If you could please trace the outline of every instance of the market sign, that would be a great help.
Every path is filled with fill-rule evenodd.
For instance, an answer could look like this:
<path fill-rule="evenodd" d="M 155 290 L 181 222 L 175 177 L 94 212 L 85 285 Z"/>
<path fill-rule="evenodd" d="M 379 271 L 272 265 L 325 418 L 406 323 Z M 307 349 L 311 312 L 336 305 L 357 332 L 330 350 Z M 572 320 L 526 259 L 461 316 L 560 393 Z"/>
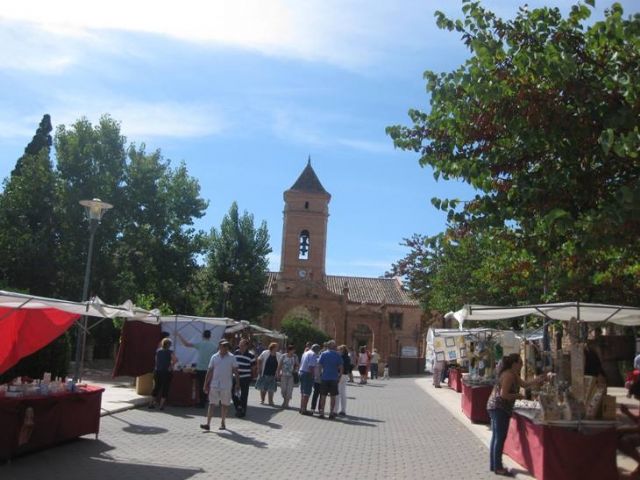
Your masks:
<path fill-rule="evenodd" d="M 418 351 L 417 347 L 413 346 L 403 346 L 401 349 L 401 356 L 404 357 L 418 357 Z"/>

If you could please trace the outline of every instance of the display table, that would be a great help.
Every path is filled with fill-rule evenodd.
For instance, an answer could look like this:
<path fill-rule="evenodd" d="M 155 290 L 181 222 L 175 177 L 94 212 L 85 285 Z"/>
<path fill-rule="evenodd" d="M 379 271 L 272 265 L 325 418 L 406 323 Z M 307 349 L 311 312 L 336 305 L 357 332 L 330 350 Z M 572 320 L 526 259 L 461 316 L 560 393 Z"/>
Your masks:
<path fill-rule="evenodd" d="M 548 425 L 537 423 L 522 412 L 514 411 L 510 424 L 503 452 L 523 466 L 538 480 L 560 480 L 613 479 L 618 478 L 616 463 L 617 436 L 615 426 L 610 422 L 585 422 L 586 426 L 582 426 L 579 432 L 576 427 Z"/>
<path fill-rule="evenodd" d="M 462 391 L 462 370 L 455 368 L 451 368 L 448 373 L 448 384 L 450 388 L 459 393 L 463 392 Z"/>
<path fill-rule="evenodd" d="M 178 371 L 174 371 L 173 373 L 169 392 L 168 403 L 175 406 L 194 406 L 198 404 L 200 397 L 197 386 L 196 373 Z"/>
<path fill-rule="evenodd" d="M 89 386 L 83 391 L 44 396 L 14 398 L 0 397 L 0 423 L 1 427 L 0 442 L 0 459 L 6 460 L 16 455 L 48 447 L 88 434 L 99 434 L 101 402 L 103 389 Z M 20 434 L 25 422 L 25 414 L 28 408 L 33 408 L 33 427 L 30 435 L 25 435 L 25 444 L 19 445 Z"/>
<path fill-rule="evenodd" d="M 462 392 L 461 401 L 463 413 L 474 423 L 490 423 L 490 419 L 486 408 L 487 402 L 493 388 L 493 385 L 476 385 L 470 384 L 466 381 L 462 381 Z"/>

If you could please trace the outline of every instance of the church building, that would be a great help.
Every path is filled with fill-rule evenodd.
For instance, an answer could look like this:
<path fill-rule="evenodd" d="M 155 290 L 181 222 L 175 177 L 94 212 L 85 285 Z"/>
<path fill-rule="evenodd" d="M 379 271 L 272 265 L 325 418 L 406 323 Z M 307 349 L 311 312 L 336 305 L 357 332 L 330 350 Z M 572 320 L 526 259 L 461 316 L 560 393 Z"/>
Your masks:
<path fill-rule="evenodd" d="M 422 357 L 421 309 L 418 302 L 402 289 L 400 281 L 395 278 L 372 278 L 328 275 L 325 268 L 330 195 L 323 187 L 309 161 L 306 167 L 290 189 L 284 192 L 283 233 L 280 272 L 269 272 L 266 291 L 272 298 L 273 312 L 261 321 L 264 326 L 277 330 L 285 318 L 306 318 L 341 344 L 356 348 L 364 344 L 370 349 L 377 348 L 383 359 L 390 357 Z"/>

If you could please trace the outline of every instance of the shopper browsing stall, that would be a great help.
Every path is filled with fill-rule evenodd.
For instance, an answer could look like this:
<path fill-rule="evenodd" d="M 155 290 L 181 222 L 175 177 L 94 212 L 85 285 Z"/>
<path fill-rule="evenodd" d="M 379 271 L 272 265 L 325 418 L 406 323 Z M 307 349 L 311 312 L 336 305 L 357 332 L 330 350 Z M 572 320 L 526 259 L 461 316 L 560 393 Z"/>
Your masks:
<path fill-rule="evenodd" d="M 189 348 L 194 348 L 198 353 L 196 368 L 197 387 L 200 394 L 200 401 L 199 406 L 204 407 L 208 404 L 207 399 L 208 392 L 204 391 L 204 383 L 210 360 L 213 355 L 217 350 L 217 347 L 211 339 L 211 330 L 204 330 L 202 337 L 202 341 L 192 343 L 187 340 L 178 332 L 176 332 L 178 337 L 183 345 Z"/>
<path fill-rule="evenodd" d="M 539 377 L 529 382 L 523 381 L 520 377 L 520 372 L 523 366 L 522 360 L 519 354 L 512 354 L 502 359 L 502 367 L 498 374 L 498 379 L 495 385 L 487 403 L 487 408 L 491 421 L 492 437 L 490 447 L 490 468 L 495 474 L 505 476 L 514 476 L 511 472 L 503 467 L 502 460 L 502 454 L 514 405 L 516 400 L 524 398 L 519 389 L 543 383 L 545 377 Z"/>
<path fill-rule="evenodd" d="M 155 359 L 154 378 L 154 386 L 152 394 L 152 400 L 148 408 L 154 408 L 159 404 L 160 409 L 164 409 L 169 392 L 172 375 L 173 367 L 177 363 L 177 359 L 174 353 L 171 349 L 172 343 L 169 338 L 164 338 L 161 343 L 161 348 L 157 350 Z"/>

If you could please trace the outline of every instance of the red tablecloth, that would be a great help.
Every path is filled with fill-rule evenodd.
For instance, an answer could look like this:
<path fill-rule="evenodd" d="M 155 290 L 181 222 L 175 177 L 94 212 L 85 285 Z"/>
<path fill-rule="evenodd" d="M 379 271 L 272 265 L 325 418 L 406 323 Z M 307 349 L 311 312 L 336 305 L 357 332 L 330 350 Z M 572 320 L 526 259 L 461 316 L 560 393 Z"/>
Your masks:
<path fill-rule="evenodd" d="M 448 373 L 448 381 L 449 387 L 459 393 L 462 392 L 462 374 L 461 370 L 456 368 L 451 368 Z"/>
<path fill-rule="evenodd" d="M 104 389 L 90 386 L 84 391 L 42 397 L 0 398 L 0 459 L 7 459 L 20 454 L 54 445 L 84 435 L 99 432 L 100 420 L 101 399 Z M 24 424 L 25 412 L 30 406 L 34 411 L 34 425 L 31 435 L 26 443 L 18 446 L 20 432 Z"/>
<path fill-rule="evenodd" d="M 168 404 L 176 406 L 193 406 L 199 404 L 199 395 L 195 373 L 188 373 L 180 371 L 173 372 L 169 393 Z"/>
<path fill-rule="evenodd" d="M 510 424 L 503 452 L 531 472 L 537 480 L 563 480 L 618 479 L 616 463 L 617 437 L 615 428 L 599 428 L 583 433 L 572 428 L 537 424 L 514 411 Z"/>
<path fill-rule="evenodd" d="M 472 386 L 462 381 L 462 395 L 461 400 L 463 413 L 473 422 L 480 423 L 490 423 L 490 419 L 486 407 L 487 402 L 493 388 L 491 385 L 477 385 Z"/>

